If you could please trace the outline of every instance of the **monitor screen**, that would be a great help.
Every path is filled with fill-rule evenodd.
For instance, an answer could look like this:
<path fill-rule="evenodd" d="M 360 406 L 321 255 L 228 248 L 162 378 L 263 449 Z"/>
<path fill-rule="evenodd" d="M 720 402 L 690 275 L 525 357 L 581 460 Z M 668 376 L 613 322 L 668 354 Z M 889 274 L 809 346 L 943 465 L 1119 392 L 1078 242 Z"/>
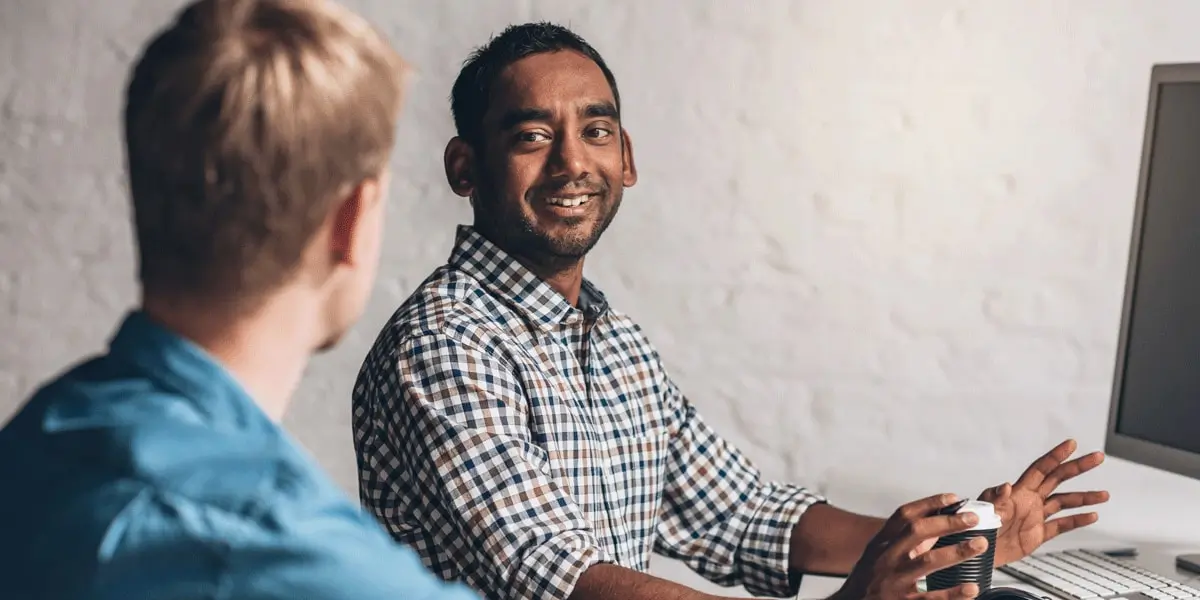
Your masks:
<path fill-rule="evenodd" d="M 1200 455 L 1200 78 L 1192 77 L 1192 81 L 1156 81 L 1152 101 L 1142 177 L 1143 198 L 1139 198 L 1140 230 L 1135 233 L 1126 300 L 1123 356 L 1119 356 L 1113 433 L 1186 453 Z M 1163 469 L 1151 457 L 1137 459 Z"/>

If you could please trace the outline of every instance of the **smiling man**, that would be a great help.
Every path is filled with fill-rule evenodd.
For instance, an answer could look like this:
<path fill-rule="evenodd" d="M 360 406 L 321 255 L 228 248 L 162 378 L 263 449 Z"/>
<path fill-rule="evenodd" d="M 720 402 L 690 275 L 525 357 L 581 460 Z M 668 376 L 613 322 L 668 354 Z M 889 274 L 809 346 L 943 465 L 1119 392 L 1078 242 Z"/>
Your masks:
<path fill-rule="evenodd" d="M 452 90 L 452 107 L 458 134 L 445 148 L 445 167 L 450 187 L 474 206 L 474 227 L 461 227 L 448 263 L 433 273 L 395 313 L 366 358 L 354 391 L 354 423 L 363 503 L 442 578 L 463 580 L 491 598 L 703 598 L 703 594 L 647 574 L 651 553 L 677 558 L 711 581 L 771 596 L 795 595 L 801 574 L 811 572 L 850 574 L 838 598 L 912 598 L 919 577 L 984 551 L 977 542 L 930 551 L 933 538 L 973 526 L 967 518 L 935 515 L 954 499 L 937 495 L 903 506 L 888 521 L 836 509 L 806 487 L 766 481 L 746 458 L 710 428 L 668 376 L 654 347 L 630 318 L 611 307 L 597 287 L 583 277 L 584 258 L 617 214 L 624 190 L 637 182 L 632 140 L 620 123 L 620 98 L 614 76 L 591 45 L 563 27 L 540 23 L 510 27 L 467 60 Z M 1103 502 L 1103 492 L 1056 494 L 1058 484 L 1101 463 L 1099 453 L 1068 461 L 1075 447 L 1068 441 L 1036 461 L 1017 482 L 984 492 L 1006 521 L 996 548 L 999 563 L 1020 559 L 1054 535 L 1095 521 L 1095 514 L 1053 517 L 1060 510 Z M 968 586 L 925 595 L 932 599 L 970 597 L 979 590 Z"/>

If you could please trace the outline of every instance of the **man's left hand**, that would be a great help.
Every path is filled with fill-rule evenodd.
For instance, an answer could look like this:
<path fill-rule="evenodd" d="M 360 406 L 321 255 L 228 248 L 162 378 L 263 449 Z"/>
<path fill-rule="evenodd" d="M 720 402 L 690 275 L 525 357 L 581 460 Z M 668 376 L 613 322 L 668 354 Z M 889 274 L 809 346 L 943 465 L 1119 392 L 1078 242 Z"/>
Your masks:
<path fill-rule="evenodd" d="M 1062 511 L 1105 503 L 1109 498 L 1108 491 L 1070 492 L 1055 492 L 1059 485 L 1100 465 L 1104 459 L 1103 453 L 1095 452 L 1066 462 L 1077 448 L 1075 440 L 1067 440 L 1031 464 L 1014 485 L 1006 483 L 984 491 L 978 499 L 993 503 L 1003 523 L 997 535 L 995 565 L 999 566 L 1019 560 L 1029 555 L 1044 543 L 1063 533 L 1093 524 L 1099 516 L 1093 512 L 1050 518 Z"/>

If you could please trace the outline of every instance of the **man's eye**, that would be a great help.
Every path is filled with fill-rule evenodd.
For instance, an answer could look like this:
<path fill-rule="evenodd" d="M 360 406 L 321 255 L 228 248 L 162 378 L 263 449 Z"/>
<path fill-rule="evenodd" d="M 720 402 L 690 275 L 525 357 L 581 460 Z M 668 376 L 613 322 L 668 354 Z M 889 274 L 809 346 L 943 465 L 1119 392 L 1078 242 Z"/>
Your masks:
<path fill-rule="evenodd" d="M 525 143 L 536 143 L 544 141 L 548 139 L 547 135 L 541 132 L 534 131 L 520 132 L 517 137 L 520 142 Z"/>
<path fill-rule="evenodd" d="M 588 136 L 594 139 L 604 139 L 612 135 L 612 131 L 606 128 L 598 127 L 594 127 L 596 128 L 591 128 L 586 132 Z"/>

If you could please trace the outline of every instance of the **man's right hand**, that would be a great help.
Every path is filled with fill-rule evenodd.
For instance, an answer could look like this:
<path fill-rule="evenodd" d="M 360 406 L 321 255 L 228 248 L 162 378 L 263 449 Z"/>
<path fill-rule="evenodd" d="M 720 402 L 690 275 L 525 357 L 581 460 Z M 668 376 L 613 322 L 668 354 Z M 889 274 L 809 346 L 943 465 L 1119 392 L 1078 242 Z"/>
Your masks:
<path fill-rule="evenodd" d="M 964 600 L 973 598 L 979 593 L 978 586 L 969 584 L 946 590 L 923 593 L 918 591 L 917 584 L 921 577 L 967 560 L 984 552 L 987 547 L 986 538 L 978 537 L 956 545 L 931 550 L 936 538 L 968 530 L 977 523 L 978 517 L 973 514 L 938 515 L 937 511 L 957 501 L 953 495 L 936 495 L 907 504 L 897 509 L 870 543 L 843 586 L 830 600 Z"/>

